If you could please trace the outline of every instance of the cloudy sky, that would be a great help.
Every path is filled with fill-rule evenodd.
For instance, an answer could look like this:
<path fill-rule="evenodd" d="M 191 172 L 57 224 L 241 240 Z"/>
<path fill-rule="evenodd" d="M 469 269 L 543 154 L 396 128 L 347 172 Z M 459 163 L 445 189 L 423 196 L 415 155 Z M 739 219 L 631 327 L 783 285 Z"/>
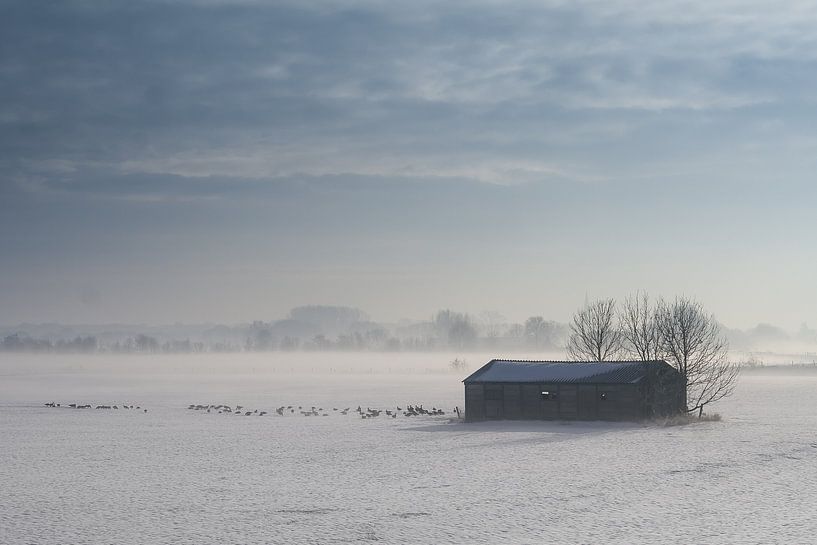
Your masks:
<path fill-rule="evenodd" d="M 424 318 L 443 306 L 465 311 L 498 310 L 512 320 L 536 314 L 563 321 L 587 297 L 621 297 L 638 288 L 665 295 L 693 294 L 730 326 L 747 327 L 763 320 L 791 328 L 817 323 L 817 31 L 817 5 L 811 2 L 712 1 L 640 2 L 625 0 L 573 1 L 312 1 L 36 2 L 0 1 L 0 322 L 232 322 L 280 317 L 291 305 L 315 303 L 361 306 L 376 319 Z"/>

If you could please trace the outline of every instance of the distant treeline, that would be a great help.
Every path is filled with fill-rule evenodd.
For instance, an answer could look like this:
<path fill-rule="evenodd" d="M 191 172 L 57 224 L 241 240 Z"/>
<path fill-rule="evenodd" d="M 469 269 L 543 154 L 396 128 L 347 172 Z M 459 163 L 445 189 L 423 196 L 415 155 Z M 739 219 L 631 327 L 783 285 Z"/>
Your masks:
<path fill-rule="evenodd" d="M 485 312 L 475 315 L 446 309 L 438 311 L 425 321 L 404 320 L 396 323 L 374 322 L 363 310 L 341 306 L 303 306 L 292 309 L 284 319 L 232 325 L 213 324 L 135 325 L 114 324 L 87 326 L 73 326 L 57 324 L 23 324 L 13 327 L 0 328 L 0 351 L 52 352 L 168 353 L 287 351 L 412 351 L 481 350 L 511 353 L 529 351 L 555 352 L 563 350 L 567 339 L 568 325 L 533 315 L 520 323 L 510 321 L 497 312 Z M 817 332 L 804 324 L 793 335 L 767 323 L 747 330 L 722 328 L 733 351 L 745 351 L 750 359 L 753 352 L 771 349 L 817 347 Z M 780 359 L 770 354 L 771 362 Z"/>
<path fill-rule="evenodd" d="M 259 321 L 237 326 L 209 326 L 198 331 L 188 331 L 189 337 L 182 340 L 171 338 L 173 326 L 167 328 L 171 331 L 132 332 L 120 325 L 116 332 L 104 331 L 98 334 L 85 334 L 66 339 L 54 338 L 56 333 L 45 331 L 37 335 L 38 326 L 28 326 L 5 336 L 0 347 L 4 351 L 48 352 L 171 353 L 293 351 L 415 351 L 494 349 L 549 350 L 562 348 L 567 332 L 566 325 L 537 316 L 530 317 L 523 323 L 508 323 L 498 313 L 483 313 L 479 316 L 448 310 L 439 310 L 429 321 L 405 322 L 386 324 L 374 322 L 361 310 L 348 307 L 326 306 L 307 306 L 292 309 L 285 319 L 268 322 Z M 65 334 L 65 325 L 56 334 Z"/>

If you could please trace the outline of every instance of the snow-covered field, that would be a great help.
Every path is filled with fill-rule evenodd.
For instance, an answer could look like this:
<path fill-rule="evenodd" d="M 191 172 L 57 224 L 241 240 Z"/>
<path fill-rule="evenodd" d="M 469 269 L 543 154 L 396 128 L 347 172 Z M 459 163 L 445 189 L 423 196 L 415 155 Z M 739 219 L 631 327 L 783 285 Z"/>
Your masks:
<path fill-rule="evenodd" d="M 261 544 L 316 543 L 811 543 L 817 539 L 817 376 L 743 375 L 735 396 L 715 407 L 724 420 L 669 428 L 636 424 L 499 422 L 479 424 L 450 423 L 447 416 L 361 419 L 353 410 L 345 417 L 332 408 L 391 408 L 409 403 L 450 410 L 463 404 L 462 374 L 446 372 L 451 355 L 384 355 L 278 354 L 154 357 L 0 355 L 0 542 L 4 544 Z M 269 411 L 272 415 L 247 417 L 187 410 L 190 403 L 222 403 Z M 78 410 L 43 407 L 46 402 L 138 405 L 149 410 Z M 305 417 L 297 413 L 298 406 L 322 408 L 329 416 Z M 295 405 L 296 413 L 277 417 L 275 407 Z M 467 357 L 472 370 L 489 358 Z"/>

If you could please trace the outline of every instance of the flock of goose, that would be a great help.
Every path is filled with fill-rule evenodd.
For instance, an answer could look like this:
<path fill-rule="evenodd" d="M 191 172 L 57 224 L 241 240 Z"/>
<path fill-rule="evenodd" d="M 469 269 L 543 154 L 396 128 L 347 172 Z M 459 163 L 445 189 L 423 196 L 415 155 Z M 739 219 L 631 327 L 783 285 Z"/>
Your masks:
<path fill-rule="evenodd" d="M 364 410 L 360 405 L 354 411 L 363 419 L 375 418 L 384 413 L 387 417 L 396 418 L 401 412 L 404 417 L 425 415 L 434 416 L 443 416 L 446 412 L 433 406 L 431 410 L 424 409 L 422 405 L 407 405 L 405 409 L 397 406 L 395 410 L 385 409 L 373 409 L 368 407 Z M 242 405 L 233 406 L 222 404 L 190 404 L 187 410 L 202 411 L 208 413 L 229 414 L 243 416 L 264 416 L 270 413 L 266 411 L 248 410 Z M 335 407 L 330 411 L 322 407 L 312 406 L 308 408 L 297 406 L 297 411 L 304 416 L 329 416 L 330 412 L 342 415 L 348 415 L 351 409 L 349 407 L 341 409 Z M 277 415 L 295 414 L 296 406 L 289 405 L 277 407 L 274 411 Z"/>
<path fill-rule="evenodd" d="M 64 408 L 79 409 L 92 409 L 92 404 L 83 404 L 71 403 L 65 405 Z M 142 409 L 141 406 L 128 405 L 122 404 L 120 409 L 135 410 L 140 410 L 147 414 L 148 409 Z M 93 408 L 98 409 L 119 410 L 121 406 L 115 405 L 97 405 Z M 60 408 L 64 406 L 60 403 L 48 402 L 43 405 L 52 408 Z"/>
<path fill-rule="evenodd" d="M 269 413 L 266 411 L 260 411 L 256 409 L 252 411 L 245 411 L 243 406 L 237 404 L 234 409 L 231 406 L 222 404 L 218 405 L 209 404 L 205 405 L 200 404 L 196 405 L 192 404 L 187 407 L 190 410 L 201 410 L 210 413 L 215 410 L 219 414 L 230 414 L 248 416 L 263 416 Z"/>
<path fill-rule="evenodd" d="M 396 405 L 396 410 L 386 409 L 375 409 L 368 407 L 364 410 L 360 405 L 352 412 L 357 414 L 363 419 L 377 418 L 383 414 L 387 417 L 396 418 L 400 414 L 406 417 L 426 415 L 431 416 L 442 416 L 446 414 L 444 410 L 433 407 L 429 410 L 420 405 L 409 405 L 404 408 Z M 190 404 L 187 409 L 209 413 L 228 414 L 248 417 L 253 416 L 262 416 L 269 415 L 268 411 L 256 409 L 250 410 L 241 405 L 232 406 L 224 404 Z M 335 407 L 330 411 L 321 407 L 312 406 L 308 408 L 297 406 L 297 412 L 304 416 L 321 416 L 326 417 L 333 413 L 347 416 L 352 409 L 349 407 L 340 409 Z M 95 409 L 114 410 L 124 409 L 141 411 L 147 413 L 148 409 L 143 409 L 139 406 L 129 405 L 107 405 L 101 404 L 94 407 Z M 72 403 L 64 405 L 53 402 L 47 402 L 44 406 L 52 408 L 91 409 L 93 405 Z M 277 415 L 282 416 L 296 413 L 296 407 L 290 405 L 277 407 L 274 411 Z M 458 407 L 453 410 L 458 413 Z"/>

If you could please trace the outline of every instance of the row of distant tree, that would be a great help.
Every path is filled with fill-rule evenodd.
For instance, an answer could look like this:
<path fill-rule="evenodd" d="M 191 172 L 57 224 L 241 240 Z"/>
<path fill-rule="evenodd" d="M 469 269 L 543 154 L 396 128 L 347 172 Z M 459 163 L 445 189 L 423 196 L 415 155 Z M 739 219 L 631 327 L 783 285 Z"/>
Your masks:
<path fill-rule="evenodd" d="M 96 337 L 92 336 L 78 336 L 70 340 L 58 340 L 54 342 L 47 339 L 37 339 L 17 333 L 4 337 L 0 346 L 3 350 L 10 351 L 47 351 L 70 352 L 95 352 L 99 347 Z"/>
<path fill-rule="evenodd" d="M 160 326 L 132 326 L 117 324 L 98 326 L 70 326 L 55 324 L 24 324 L 14 328 L 0 328 L 0 351 L 56 352 L 175 353 L 266 351 L 396 351 L 477 350 L 511 352 L 560 352 L 566 349 L 570 325 L 546 319 L 542 316 L 532 316 L 520 323 L 510 322 L 497 312 L 484 312 L 474 315 L 448 309 L 438 311 L 425 321 L 403 321 L 395 323 L 377 323 L 361 310 L 351 307 L 314 305 L 293 308 L 284 319 L 235 325 L 179 324 Z M 793 336 L 769 324 L 760 324 L 754 328 L 745 331 L 720 328 L 733 349 L 751 353 L 776 347 L 787 352 L 799 352 L 817 344 L 817 332 L 804 325 Z"/>
<path fill-rule="evenodd" d="M 523 323 L 509 323 L 498 313 L 484 313 L 478 317 L 447 309 L 436 312 L 429 321 L 382 324 L 371 321 L 363 311 L 349 307 L 309 306 L 294 308 L 285 319 L 270 322 L 256 321 L 246 325 L 232 326 L 214 326 L 202 331 L 197 339 L 168 339 L 160 334 L 136 333 L 129 334 L 104 332 L 100 335 L 79 335 L 66 340 L 35 336 L 22 331 L 16 331 L 3 337 L 0 349 L 8 351 L 61 352 L 164 353 L 296 351 L 420 351 L 494 349 L 513 350 L 556 350 L 563 347 L 567 331 L 566 325 L 537 316 L 530 317 Z"/>
<path fill-rule="evenodd" d="M 0 343 L 0 349 L 13 352 L 49 352 L 72 353 L 112 352 L 121 353 L 135 353 L 139 352 L 148 353 L 182 353 L 203 352 L 208 349 L 203 342 L 192 342 L 188 340 L 159 342 L 156 338 L 141 334 L 105 345 L 100 343 L 95 336 L 78 336 L 69 340 L 54 340 L 33 338 L 23 334 L 16 333 L 4 337 Z"/>

